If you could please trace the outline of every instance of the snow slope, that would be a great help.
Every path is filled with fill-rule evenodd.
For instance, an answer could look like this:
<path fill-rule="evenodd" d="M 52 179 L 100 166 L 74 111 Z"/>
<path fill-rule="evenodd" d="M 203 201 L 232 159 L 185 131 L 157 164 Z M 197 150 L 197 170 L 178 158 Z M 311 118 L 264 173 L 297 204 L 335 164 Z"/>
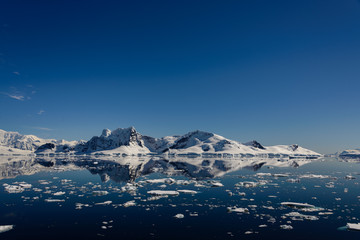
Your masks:
<path fill-rule="evenodd" d="M 22 135 L 17 132 L 8 132 L 0 129 L 0 155 L 26 155 L 34 153 L 40 146 L 44 146 L 46 144 L 53 144 L 54 147 L 59 146 L 64 146 L 68 145 L 70 146 L 74 146 L 79 143 L 76 141 L 69 142 L 64 140 L 47 139 L 43 139 L 33 135 Z"/>
<path fill-rule="evenodd" d="M 59 141 L 51 139 L 47 140 L 38 138 L 31 135 L 19 135 L 21 134 L 2 131 L 1 146 L 8 147 L 31 151 L 37 154 L 89 154 L 112 155 L 118 155 L 122 154 L 129 155 L 163 154 L 172 155 L 192 155 L 215 156 L 228 156 L 249 157 L 258 156 L 262 157 L 303 156 L 322 156 L 313 151 L 301 147 L 297 145 L 281 145 L 265 147 L 256 141 L 253 141 L 243 144 L 239 142 L 227 139 L 219 135 L 212 133 L 197 130 L 186 134 L 182 136 L 168 136 L 160 138 L 155 138 L 148 136 L 144 136 L 137 132 L 133 126 L 128 128 L 119 128 L 112 131 L 108 129 L 103 130 L 101 135 L 92 137 L 89 141 L 78 141 L 68 142 L 63 140 Z"/>
<path fill-rule="evenodd" d="M 340 153 L 339 156 L 339 157 L 346 158 L 360 158 L 360 149 L 354 149 L 350 150 L 346 150 Z"/>

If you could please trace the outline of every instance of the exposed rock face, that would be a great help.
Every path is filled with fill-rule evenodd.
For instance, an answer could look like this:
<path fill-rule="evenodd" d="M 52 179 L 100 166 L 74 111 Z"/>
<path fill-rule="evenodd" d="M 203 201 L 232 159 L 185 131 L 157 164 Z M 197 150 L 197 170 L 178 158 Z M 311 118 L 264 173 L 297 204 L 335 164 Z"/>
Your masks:
<path fill-rule="evenodd" d="M 254 140 L 246 143 L 244 143 L 244 145 L 249 146 L 251 146 L 255 148 L 261 149 L 265 149 L 265 147 L 264 147 L 258 142 Z"/>
<path fill-rule="evenodd" d="M 105 150 L 109 150 L 117 148 L 121 146 L 136 146 L 144 149 L 144 142 L 142 138 L 142 135 L 137 132 L 133 126 L 129 128 L 119 128 L 111 132 L 109 129 L 104 129 L 100 137 L 96 136 L 92 138 L 87 142 L 79 145 L 75 149 L 82 152 L 88 152 Z"/>
<path fill-rule="evenodd" d="M 262 146 L 259 142 L 253 141 L 243 144 L 239 142 L 228 139 L 216 134 L 197 130 L 186 134 L 182 136 L 168 136 L 160 138 L 155 138 L 148 136 L 143 136 L 136 131 L 134 127 L 127 128 L 119 128 L 112 131 L 108 129 L 104 129 L 101 135 L 92 137 L 89 141 L 75 141 L 69 142 L 64 140 L 58 141 L 41 139 L 31 135 L 22 135 L 12 132 L 0 131 L 0 154 L 7 155 L 17 148 L 26 149 L 32 149 L 28 153 L 35 153 L 40 155 L 53 154 L 93 154 L 118 155 L 123 154 L 127 155 L 158 154 L 183 155 L 224 156 L 249 157 L 257 156 L 266 157 L 279 157 L 288 156 L 299 157 L 303 156 L 318 157 L 321 155 L 308 149 L 303 148 L 295 144 L 293 145 Z M 16 150 L 21 152 L 23 150 Z"/>

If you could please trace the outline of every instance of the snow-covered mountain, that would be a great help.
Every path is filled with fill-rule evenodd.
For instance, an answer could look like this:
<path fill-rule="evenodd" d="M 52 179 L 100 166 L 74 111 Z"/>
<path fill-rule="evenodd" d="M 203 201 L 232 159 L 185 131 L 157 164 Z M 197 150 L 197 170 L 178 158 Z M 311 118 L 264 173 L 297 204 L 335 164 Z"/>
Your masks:
<path fill-rule="evenodd" d="M 85 153 L 92 152 L 107 153 L 109 154 L 114 153 L 137 154 L 146 154 L 151 152 L 145 145 L 141 134 L 136 131 L 134 127 L 127 128 L 119 128 L 113 131 L 108 129 L 104 129 L 101 135 L 92 137 L 89 141 L 81 143 L 76 146 L 74 150 L 77 152 Z"/>
<path fill-rule="evenodd" d="M 26 155 L 34 153 L 37 150 L 46 147 L 51 147 L 54 149 L 58 146 L 64 146 L 68 145 L 70 146 L 74 146 L 79 142 L 75 141 L 70 142 L 63 140 L 47 139 L 43 139 L 33 135 L 22 135 L 17 132 L 8 132 L 0 129 L 0 155 Z"/>
<path fill-rule="evenodd" d="M 179 155 L 225 156 L 250 157 L 256 156 L 261 157 L 280 157 L 284 156 L 301 157 L 314 157 L 322 155 L 312 151 L 301 147 L 297 145 L 284 145 L 270 146 L 266 147 L 255 141 L 248 142 L 243 144 L 239 142 L 227 139 L 217 134 L 201 131 L 196 131 L 190 132 L 182 136 L 170 136 L 159 138 L 155 138 L 148 136 L 144 136 L 137 132 L 133 126 L 128 128 L 119 128 L 115 130 L 104 129 L 101 135 L 92 137 L 89 141 L 69 142 L 63 140 L 59 141 L 51 139 L 47 140 L 38 138 L 30 135 L 21 135 L 17 133 L 13 133 L 2 131 L 1 146 L 6 148 L 17 149 L 22 149 L 39 154 L 92 154 L 115 155 L 139 155 L 156 154 Z M 14 134 L 18 137 L 9 137 L 8 134 Z"/>
<path fill-rule="evenodd" d="M 358 149 L 353 149 L 345 150 L 339 154 L 339 157 L 344 158 L 360 158 L 360 148 Z"/>

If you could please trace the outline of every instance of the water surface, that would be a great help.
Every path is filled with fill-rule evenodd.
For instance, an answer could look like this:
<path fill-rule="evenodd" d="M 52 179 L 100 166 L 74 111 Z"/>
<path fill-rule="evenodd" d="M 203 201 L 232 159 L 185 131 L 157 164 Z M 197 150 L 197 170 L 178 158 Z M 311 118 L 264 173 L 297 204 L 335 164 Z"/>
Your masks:
<path fill-rule="evenodd" d="M 47 158 L 1 157 L 0 162 L 1 181 L 0 192 L 0 225 L 14 225 L 14 229 L 0 234 L 5 239 L 191 239 L 338 239 L 342 238 L 359 239 L 360 232 L 346 230 L 345 224 L 360 222 L 360 195 L 359 180 L 360 166 L 357 161 L 344 161 L 333 158 L 325 158 L 316 160 L 286 159 L 262 159 L 254 158 L 244 159 L 133 157 L 117 158 L 107 157 Z M 296 209 L 280 204 L 284 202 L 308 203 L 316 207 L 311 209 Z M 150 194 L 152 190 L 172 191 L 170 196 L 156 196 Z M 10 191 L 9 186 L 21 186 L 19 192 Z"/>

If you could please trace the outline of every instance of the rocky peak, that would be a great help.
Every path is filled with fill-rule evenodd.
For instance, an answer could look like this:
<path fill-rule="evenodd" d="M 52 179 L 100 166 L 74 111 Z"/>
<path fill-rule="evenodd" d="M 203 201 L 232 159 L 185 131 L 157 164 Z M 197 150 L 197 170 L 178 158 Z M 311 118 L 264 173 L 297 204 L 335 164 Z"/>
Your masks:
<path fill-rule="evenodd" d="M 244 145 L 249 146 L 260 149 L 265 149 L 265 147 L 263 147 L 260 143 L 255 140 L 245 143 L 244 144 Z"/>

